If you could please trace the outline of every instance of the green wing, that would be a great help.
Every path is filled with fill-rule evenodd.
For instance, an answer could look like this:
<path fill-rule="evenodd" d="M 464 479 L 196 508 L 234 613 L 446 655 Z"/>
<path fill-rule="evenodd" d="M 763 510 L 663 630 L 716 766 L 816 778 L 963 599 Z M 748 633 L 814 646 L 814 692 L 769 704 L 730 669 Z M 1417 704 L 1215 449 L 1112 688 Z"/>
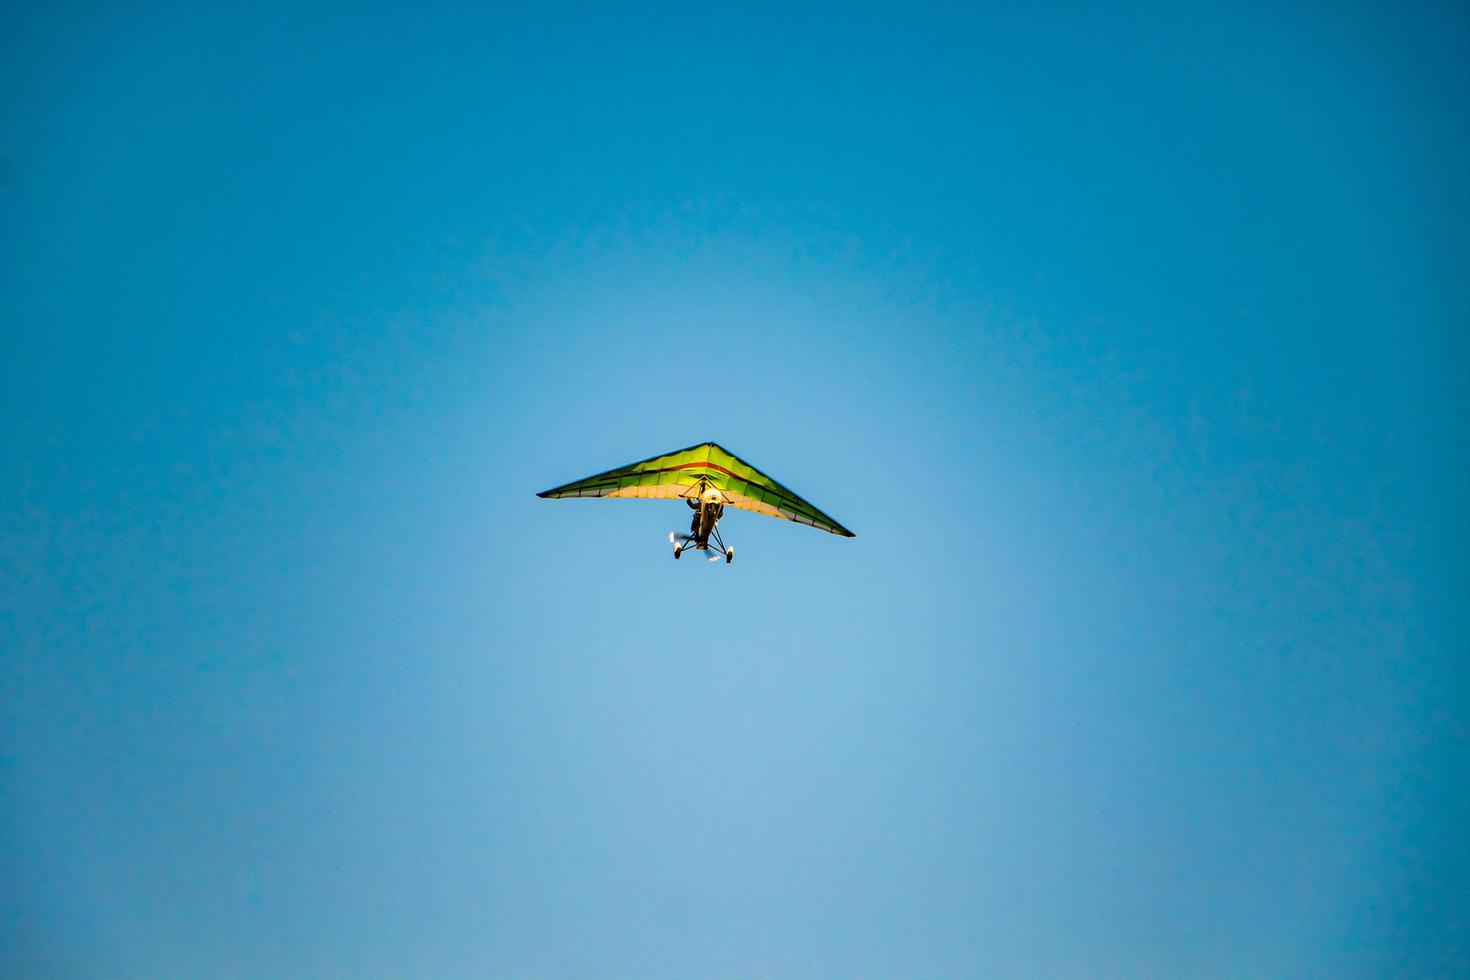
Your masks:
<path fill-rule="evenodd" d="M 685 449 L 653 457 L 541 492 L 538 496 L 544 498 L 595 497 L 672 499 L 687 497 L 702 481 L 720 490 L 728 506 L 789 520 L 842 536 L 853 537 L 853 533 L 781 484 L 714 443 L 704 443 Z"/>

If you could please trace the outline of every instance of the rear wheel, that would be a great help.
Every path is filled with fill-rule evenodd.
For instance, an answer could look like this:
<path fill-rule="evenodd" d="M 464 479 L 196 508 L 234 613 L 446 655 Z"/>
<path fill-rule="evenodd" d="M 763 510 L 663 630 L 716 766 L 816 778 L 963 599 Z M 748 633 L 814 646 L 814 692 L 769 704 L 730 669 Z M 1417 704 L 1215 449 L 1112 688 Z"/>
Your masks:
<path fill-rule="evenodd" d="M 726 549 L 726 563 L 728 564 L 733 562 L 734 552 L 733 546 Z"/>

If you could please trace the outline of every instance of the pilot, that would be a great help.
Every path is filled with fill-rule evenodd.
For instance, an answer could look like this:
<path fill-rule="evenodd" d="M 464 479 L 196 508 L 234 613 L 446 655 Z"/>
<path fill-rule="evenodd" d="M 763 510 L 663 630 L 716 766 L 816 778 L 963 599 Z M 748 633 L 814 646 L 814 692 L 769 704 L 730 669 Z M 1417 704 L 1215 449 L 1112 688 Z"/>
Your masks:
<path fill-rule="evenodd" d="M 722 517 L 723 507 L 719 491 L 711 487 L 702 492 L 701 499 L 708 509 L 712 518 L 711 527 Z M 691 536 L 698 538 L 699 532 L 700 517 L 699 510 L 700 500 L 686 497 L 686 502 L 694 512 L 691 523 Z"/>

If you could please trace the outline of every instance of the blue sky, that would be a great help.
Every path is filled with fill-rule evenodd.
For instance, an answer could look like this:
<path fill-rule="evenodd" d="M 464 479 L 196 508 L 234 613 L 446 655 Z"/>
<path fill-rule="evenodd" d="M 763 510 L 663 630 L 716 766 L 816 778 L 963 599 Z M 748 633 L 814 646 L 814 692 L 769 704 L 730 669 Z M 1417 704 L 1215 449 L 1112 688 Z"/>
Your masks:
<path fill-rule="evenodd" d="M 431 976 L 604 977 L 1456 975 L 1470 969 L 1464 495 L 1470 18 L 1456 5 L 1035 7 L 365 8 L 310 13 L 225 6 L 94 8 L 9 4 L 0 15 L 0 937 L 5 976 Z M 665 535 L 688 518 L 672 503 L 536 500 L 538 489 L 711 438 L 807 496 L 859 534 L 853 541 L 738 512 L 721 525 L 740 558 L 730 567 L 671 561 Z"/>

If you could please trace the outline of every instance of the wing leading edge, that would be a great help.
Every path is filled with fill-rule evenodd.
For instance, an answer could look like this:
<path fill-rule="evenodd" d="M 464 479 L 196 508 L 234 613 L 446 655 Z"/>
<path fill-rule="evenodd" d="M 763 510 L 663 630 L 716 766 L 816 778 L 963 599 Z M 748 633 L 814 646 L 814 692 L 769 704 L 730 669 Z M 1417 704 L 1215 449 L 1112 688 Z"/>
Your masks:
<path fill-rule="evenodd" d="M 784 486 L 715 443 L 707 442 L 681 450 L 652 457 L 541 492 L 541 498 L 600 497 L 663 499 L 678 499 L 703 479 L 723 493 L 729 506 L 803 524 L 841 536 L 854 537 L 852 532 Z"/>

